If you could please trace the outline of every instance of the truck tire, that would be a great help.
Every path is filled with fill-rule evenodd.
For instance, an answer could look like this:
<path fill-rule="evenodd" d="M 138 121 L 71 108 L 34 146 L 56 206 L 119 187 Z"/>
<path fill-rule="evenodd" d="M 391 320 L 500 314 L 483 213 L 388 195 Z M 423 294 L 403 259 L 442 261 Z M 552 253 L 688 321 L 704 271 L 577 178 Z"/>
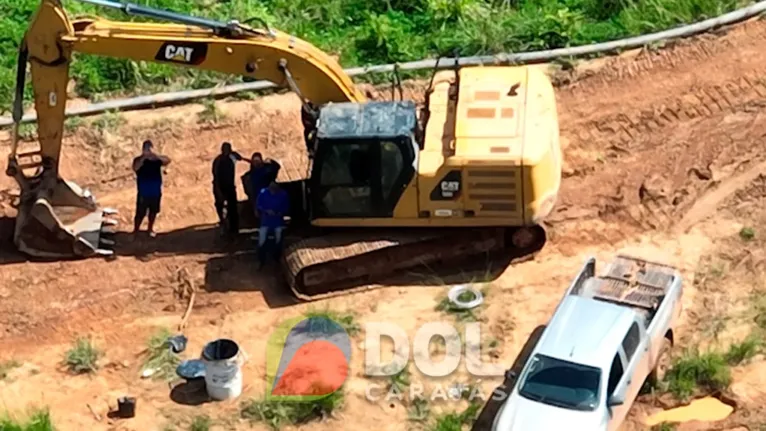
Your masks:
<path fill-rule="evenodd" d="M 650 383 L 655 387 L 664 380 L 665 376 L 671 365 L 671 354 L 672 344 L 668 338 L 663 338 L 661 347 L 656 364 L 650 375 Z"/>

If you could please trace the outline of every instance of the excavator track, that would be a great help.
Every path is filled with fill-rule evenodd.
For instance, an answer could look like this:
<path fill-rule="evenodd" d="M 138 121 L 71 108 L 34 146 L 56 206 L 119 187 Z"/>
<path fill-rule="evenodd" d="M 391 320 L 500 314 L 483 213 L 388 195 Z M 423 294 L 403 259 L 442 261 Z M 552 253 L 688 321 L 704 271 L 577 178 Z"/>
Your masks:
<path fill-rule="evenodd" d="M 287 240 L 281 263 L 284 274 L 291 289 L 298 299 L 313 301 L 378 288 L 375 283 L 400 271 L 427 268 L 438 264 L 463 262 L 487 253 L 509 253 L 513 261 L 533 257 L 545 244 L 547 236 L 542 225 L 525 228 L 474 228 L 452 229 L 406 229 L 345 232 L 298 239 L 291 243 Z M 524 246 L 514 246 L 515 237 L 526 237 Z"/>

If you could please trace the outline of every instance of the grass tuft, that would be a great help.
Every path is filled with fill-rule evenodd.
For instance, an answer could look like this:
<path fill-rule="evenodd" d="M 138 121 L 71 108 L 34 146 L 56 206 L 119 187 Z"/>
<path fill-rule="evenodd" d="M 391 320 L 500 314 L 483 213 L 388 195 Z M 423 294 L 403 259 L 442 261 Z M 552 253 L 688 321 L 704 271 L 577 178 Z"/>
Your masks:
<path fill-rule="evenodd" d="M 21 421 L 6 416 L 0 419 L 0 431 L 55 431 L 49 411 L 46 409 L 34 411 L 27 421 Z"/>
<path fill-rule="evenodd" d="M 70 371 L 76 374 L 93 373 L 99 369 L 98 360 L 104 355 L 101 351 L 95 347 L 91 339 L 83 337 L 79 337 L 75 342 L 72 348 L 66 353 L 65 362 Z"/>
<path fill-rule="evenodd" d="M 337 409 L 342 408 L 344 401 L 344 393 L 340 390 L 325 397 L 315 400 L 302 402 L 296 401 L 256 400 L 251 400 L 243 404 L 241 410 L 241 416 L 253 422 L 264 423 L 274 430 L 280 430 L 283 426 L 302 424 L 329 416 Z"/>
<path fill-rule="evenodd" d="M 0 363 L 0 380 L 3 380 L 7 378 L 10 371 L 21 366 L 21 363 L 13 359 L 1 362 Z M 2 431 L 2 428 L 0 428 L 0 431 Z"/>
<path fill-rule="evenodd" d="M 220 121 L 225 118 L 225 115 L 221 112 L 216 103 L 215 99 L 206 99 L 202 101 L 203 110 L 198 113 L 198 123 L 210 123 L 214 124 Z"/>
<path fill-rule="evenodd" d="M 189 431 L 208 431 L 212 425 L 212 421 L 209 416 L 204 415 L 194 416 L 189 428 Z"/>
<path fill-rule="evenodd" d="M 693 395 L 700 390 L 712 392 L 723 390 L 731 383 L 731 375 L 727 356 L 716 352 L 701 352 L 695 348 L 686 351 L 683 356 L 677 359 L 665 377 L 668 390 L 680 399 L 686 399 Z"/>
<path fill-rule="evenodd" d="M 317 317 L 322 317 L 335 322 L 343 328 L 351 338 L 361 332 L 361 327 L 357 321 L 355 316 L 353 313 L 345 312 L 340 312 L 327 309 L 323 310 L 310 309 L 305 314 L 306 318 Z"/>
<path fill-rule="evenodd" d="M 172 337 L 172 333 L 166 328 L 162 328 L 152 335 L 148 341 L 146 349 L 147 357 L 142 370 L 152 369 L 157 370 L 152 374 L 152 378 L 170 380 L 174 378 L 176 369 L 180 362 L 180 358 L 176 354 L 172 352 L 167 341 Z"/>
<path fill-rule="evenodd" d="M 754 334 L 751 335 L 741 342 L 730 345 L 728 350 L 725 355 L 726 362 L 731 366 L 735 366 L 751 359 L 758 354 L 761 350 L 763 342 L 761 338 Z"/>
<path fill-rule="evenodd" d="M 750 241 L 754 239 L 756 235 L 755 231 L 753 228 L 749 227 L 744 227 L 740 230 L 739 234 L 740 238 L 745 241 Z"/>
<path fill-rule="evenodd" d="M 435 422 L 429 429 L 429 431 L 462 431 L 464 425 L 470 425 L 474 422 L 481 407 L 481 405 L 477 403 L 471 403 L 463 412 L 459 413 L 454 412 L 442 415 L 437 417 Z"/>

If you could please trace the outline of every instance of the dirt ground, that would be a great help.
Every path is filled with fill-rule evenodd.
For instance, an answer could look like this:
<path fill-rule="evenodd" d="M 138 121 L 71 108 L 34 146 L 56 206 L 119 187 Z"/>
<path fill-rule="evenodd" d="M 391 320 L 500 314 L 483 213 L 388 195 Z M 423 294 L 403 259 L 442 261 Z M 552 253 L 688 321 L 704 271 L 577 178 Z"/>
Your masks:
<path fill-rule="evenodd" d="M 310 304 L 296 304 L 273 272 L 255 272 L 250 242 L 226 244 L 217 238 L 209 169 L 223 139 L 245 154 L 258 150 L 278 159 L 293 157 L 303 149 L 297 97 L 277 94 L 256 100 L 221 102 L 216 106 L 226 117 L 213 124 L 198 124 L 201 104 L 119 114 L 125 123 L 100 132 L 93 126 L 84 126 L 66 136 L 61 165 L 62 176 L 92 190 L 103 205 L 119 209 L 121 230 L 130 230 L 135 193 L 130 163 L 144 138 L 151 138 L 173 161 L 167 171 L 162 213 L 158 220 L 159 237 L 131 242 L 119 237 L 116 259 L 31 264 L 13 251 L 6 231 L 0 262 L 0 362 L 12 359 L 22 364 L 0 381 L 0 409 L 19 413 L 35 406 L 48 406 L 60 429 L 121 430 L 160 430 L 170 423 L 187 430 L 189 420 L 199 414 L 211 415 L 220 429 L 268 429 L 238 420 L 239 401 L 264 394 L 265 348 L 268 334 L 279 322 L 313 308 L 354 312 L 359 323 L 382 321 L 397 323 L 412 336 L 420 323 L 450 318 L 433 309 L 447 289 L 428 274 L 396 285 Z M 700 343 L 725 345 L 745 338 L 753 325 L 753 292 L 766 292 L 764 240 L 766 229 L 766 156 L 764 151 L 766 91 L 766 22 L 754 21 L 721 33 L 684 41 L 661 50 L 640 51 L 584 64 L 555 76 L 566 170 L 558 205 L 550 219 L 551 241 L 535 259 L 506 268 L 489 286 L 488 300 L 480 313 L 486 329 L 497 342 L 490 357 L 509 368 L 536 327 L 546 323 L 566 287 L 589 255 L 606 262 L 618 252 L 630 252 L 674 264 L 684 273 L 684 310 L 676 351 Z M 251 358 L 244 366 L 245 386 L 241 400 L 188 407 L 172 401 L 168 384 L 139 377 L 146 340 L 160 327 L 176 328 L 187 304 L 175 294 L 178 270 L 186 270 L 201 288 L 185 334 L 189 337 L 188 357 L 199 351 L 206 342 L 221 337 L 236 339 Z M 362 376 L 362 337 L 356 336 L 345 408 L 334 418 L 301 426 L 307 430 L 402 430 L 412 426 L 402 406 L 367 402 L 363 390 L 369 382 Z M 731 391 L 738 399 L 737 411 L 724 423 L 687 425 L 703 429 L 732 429 L 766 422 L 759 409 L 766 399 L 763 382 L 766 369 L 758 359 L 735 369 Z M 101 370 L 93 376 L 69 376 L 60 364 L 74 337 L 90 334 L 105 352 Z M 124 394 L 138 397 L 137 417 L 122 422 L 105 419 L 107 411 Z M 641 420 L 656 408 L 652 400 L 643 398 L 634 407 L 625 429 L 646 429 Z M 755 239 L 746 242 L 738 234 L 744 226 L 754 229 Z M 2 176 L 0 187 L 5 193 L 16 189 L 12 179 Z M 286 176 L 299 175 L 299 163 L 285 168 Z M 486 378 L 480 385 L 492 389 L 501 381 Z M 412 84 L 406 92 L 415 97 L 424 86 Z M 455 404 L 444 403 L 435 410 L 456 410 Z M 6 154 L 10 142 L 5 134 L 0 150 Z"/>

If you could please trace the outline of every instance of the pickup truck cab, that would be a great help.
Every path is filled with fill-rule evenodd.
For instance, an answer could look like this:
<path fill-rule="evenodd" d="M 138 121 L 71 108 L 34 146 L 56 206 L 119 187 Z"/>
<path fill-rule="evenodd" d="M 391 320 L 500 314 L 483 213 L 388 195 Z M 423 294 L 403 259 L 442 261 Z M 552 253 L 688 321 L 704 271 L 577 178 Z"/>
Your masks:
<path fill-rule="evenodd" d="M 590 258 L 568 289 L 521 371 L 511 392 L 499 410 L 492 427 L 492 431 L 546 431 L 550 430 L 611 431 L 618 429 L 647 378 L 661 380 L 669 362 L 669 351 L 673 343 L 673 328 L 681 312 L 682 280 L 677 270 L 669 266 L 622 255 L 611 262 L 603 276 L 596 276 L 596 259 Z"/>

